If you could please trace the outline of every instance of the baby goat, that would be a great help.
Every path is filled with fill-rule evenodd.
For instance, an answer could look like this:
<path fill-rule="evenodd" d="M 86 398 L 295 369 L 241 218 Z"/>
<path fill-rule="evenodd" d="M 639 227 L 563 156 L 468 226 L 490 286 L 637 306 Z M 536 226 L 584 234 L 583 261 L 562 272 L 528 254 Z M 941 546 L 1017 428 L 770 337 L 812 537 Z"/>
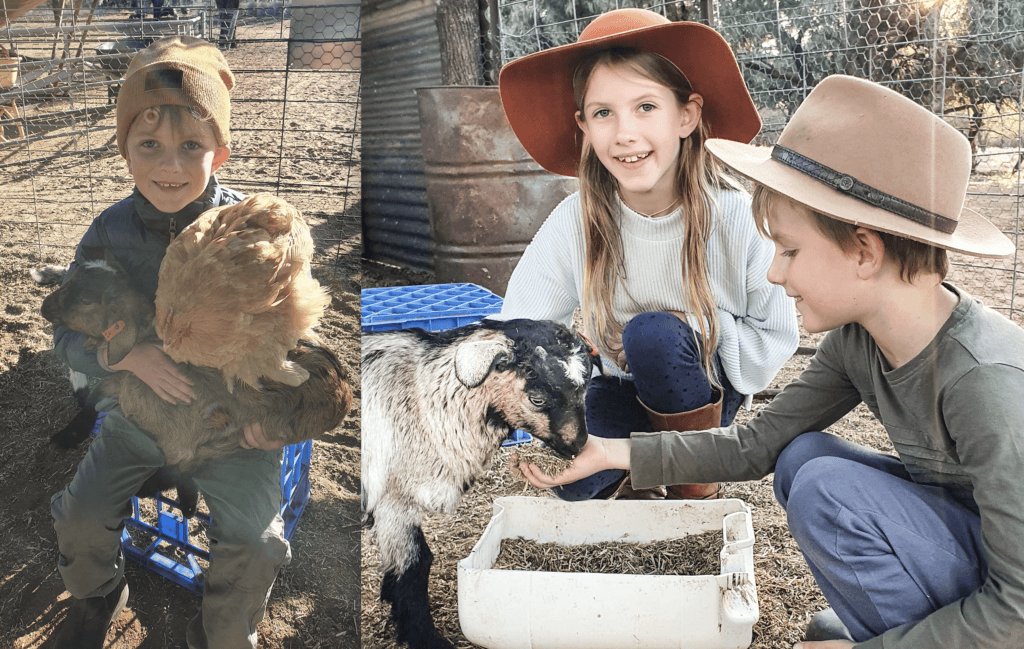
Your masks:
<path fill-rule="evenodd" d="M 382 600 L 391 604 L 397 639 L 415 649 L 449 649 L 453 646 L 438 634 L 429 613 L 427 586 L 433 556 L 421 531 L 422 518 L 429 512 L 453 513 L 464 492 L 487 470 L 502 441 L 516 428 L 525 430 L 565 457 L 575 457 L 586 443 L 585 394 L 592 370 L 591 346 L 567 328 L 549 321 L 513 320 L 502 322 L 491 321 L 438 333 L 414 329 L 365 334 L 362 338 L 363 429 L 361 482 L 366 524 L 371 525 L 381 556 Z"/>
<path fill-rule="evenodd" d="M 92 434 L 100 415 L 95 406 L 100 391 L 89 389 L 88 377 L 84 374 L 71 369 L 69 373 L 69 380 L 74 397 L 79 406 L 79 411 L 65 427 L 50 437 L 50 444 L 60 449 L 69 449 L 76 448 Z M 166 466 L 159 469 L 143 483 L 136 493 L 137 497 L 152 497 L 171 488 L 176 488 L 179 508 L 184 518 L 192 518 L 198 510 L 198 487 L 192 478 Z M 30 274 L 34 281 L 41 285 L 60 284 L 66 274 L 67 268 L 63 266 L 47 266 L 37 269 L 31 269 Z"/>
<path fill-rule="evenodd" d="M 187 404 L 171 404 L 158 397 L 143 381 L 129 371 L 115 372 L 100 385 L 106 394 L 117 395 L 125 417 L 152 436 L 163 451 L 167 464 L 187 473 L 204 462 L 211 461 L 238 450 L 245 424 L 260 422 L 267 439 L 293 443 L 320 436 L 338 426 L 351 407 L 352 391 L 346 372 L 332 352 L 312 342 L 303 340 L 287 357 L 307 370 L 311 377 L 297 388 L 268 380 L 259 391 L 246 385 L 230 394 L 218 370 L 178 363 L 177 368 L 191 383 L 195 397 Z M 61 288 L 45 298 L 40 311 L 45 319 L 86 335 L 86 348 L 106 347 L 109 365 L 119 363 L 138 341 L 158 342 L 152 324 L 155 306 L 133 288 L 124 272 L 105 262 L 87 262 L 76 268 Z"/>

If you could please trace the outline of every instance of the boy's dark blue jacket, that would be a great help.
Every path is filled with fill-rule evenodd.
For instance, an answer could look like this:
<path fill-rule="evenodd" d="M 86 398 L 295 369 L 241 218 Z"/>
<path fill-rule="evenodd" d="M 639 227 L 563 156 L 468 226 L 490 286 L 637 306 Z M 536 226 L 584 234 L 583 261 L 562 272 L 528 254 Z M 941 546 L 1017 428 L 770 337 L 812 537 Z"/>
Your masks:
<path fill-rule="evenodd" d="M 219 185 L 212 176 L 203 197 L 174 214 L 160 212 L 136 188 L 130 196 L 103 211 L 92 223 L 79 244 L 75 254 L 75 259 L 68 269 L 68 277 L 77 265 L 87 261 L 104 260 L 116 262 L 126 271 L 135 288 L 152 300 L 155 296 L 160 266 L 173 234 L 179 233 L 205 211 L 212 208 L 236 203 L 245 198 L 243 194 Z M 105 376 L 111 374 L 98 363 L 95 350 L 83 349 L 84 336 L 59 325 L 54 331 L 54 353 L 72 369 L 91 376 Z"/>

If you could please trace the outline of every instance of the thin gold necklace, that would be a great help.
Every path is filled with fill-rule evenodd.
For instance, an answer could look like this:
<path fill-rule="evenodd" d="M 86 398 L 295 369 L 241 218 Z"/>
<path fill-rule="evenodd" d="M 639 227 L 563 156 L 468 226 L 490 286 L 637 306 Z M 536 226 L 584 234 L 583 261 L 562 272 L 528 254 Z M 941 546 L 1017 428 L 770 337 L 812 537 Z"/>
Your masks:
<path fill-rule="evenodd" d="M 650 214 L 646 214 L 638 210 L 627 205 L 631 209 L 635 212 L 647 218 L 652 218 L 660 215 L 666 212 L 672 208 L 681 200 L 681 196 L 675 198 L 667 207 Z"/>

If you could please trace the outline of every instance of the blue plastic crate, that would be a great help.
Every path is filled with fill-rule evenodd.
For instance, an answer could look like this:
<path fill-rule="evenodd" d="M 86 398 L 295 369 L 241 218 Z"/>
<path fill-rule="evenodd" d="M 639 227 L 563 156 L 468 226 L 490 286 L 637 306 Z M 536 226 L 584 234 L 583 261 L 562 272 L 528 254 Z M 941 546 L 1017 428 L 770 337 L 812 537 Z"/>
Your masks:
<path fill-rule="evenodd" d="M 441 331 L 477 322 L 487 315 L 499 313 L 502 305 L 502 298 L 482 287 L 469 283 L 453 283 L 451 284 L 423 285 L 363 289 L 361 293 L 361 326 L 364 331 L 380 331 L 418 327 L 431 331 Z"/>
<path fill-rule="evenodd" d="M 487 315 L 499 313 L 502 305 L 502 298 L 482 287 L 469 283 L 452 283 L 446 284 L 362 289 L 361 294 L 361 312 L 362 330 L 371 332 L 419 327 L 430 331 L 441 331 L 477 322 Z M 523 430 L 515 430 L 501 446 L 512 446 L 531 442 L 532 437 Z"/>
<path fill-rule="evenodd" d="M 195 544 L 196 534 L 210 527 L 210 515 L 199 513 L 189 520 L 183 519 L 178 502 L 159 493 L 156 498 L 156 525 L 143 519 L 140 511 L 139 498 L 132 497 L 132 515 L 124 519 L 126 525 L 121 538 L 122 550 L 127 557 L 197 594 L 203 594 L 204 575 L 199 560 L 209 563 L 209 551 Z M 312 439 L 285 448 L 281 477 L 283 501 L 281 512 L 284 522 L 285 538 L 291 539 L 307 504 L 310 490 L 309 473 L 312 449 Z M 133 539 L 129 528 L 139 531 L 138 537 L 147 537 L 145 547 L 138 545 L 138 538 Z M 97 433 L 106 413 L 102 412 L 92 432 Z"/>
<path fill-rule="evenodd" d="M 532 436 L 528 433 L 517 428 L 502 444 L 503 447 L 513 446 L 523 444 L 530 443 L 532 440 Z"/>

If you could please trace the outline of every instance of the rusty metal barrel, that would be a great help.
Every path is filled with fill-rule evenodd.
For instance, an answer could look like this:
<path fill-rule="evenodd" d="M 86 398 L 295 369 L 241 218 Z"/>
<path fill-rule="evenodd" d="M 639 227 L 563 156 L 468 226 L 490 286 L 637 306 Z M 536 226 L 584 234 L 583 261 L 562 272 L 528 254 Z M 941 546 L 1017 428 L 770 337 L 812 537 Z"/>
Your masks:
<path fill-rule="evenodd" d="M 544 170 L 532 160 L 517 140 L 503 112 L 497 87 L 473 86 L 446 86 L 417 89 L 435 277 L 439 283 L 458 282 L 476 283 L 503 297 L 511 273 L 529 242 L 551 211 L 563 198 L 576 189 L 575 179 L 558 176 Z"/>

